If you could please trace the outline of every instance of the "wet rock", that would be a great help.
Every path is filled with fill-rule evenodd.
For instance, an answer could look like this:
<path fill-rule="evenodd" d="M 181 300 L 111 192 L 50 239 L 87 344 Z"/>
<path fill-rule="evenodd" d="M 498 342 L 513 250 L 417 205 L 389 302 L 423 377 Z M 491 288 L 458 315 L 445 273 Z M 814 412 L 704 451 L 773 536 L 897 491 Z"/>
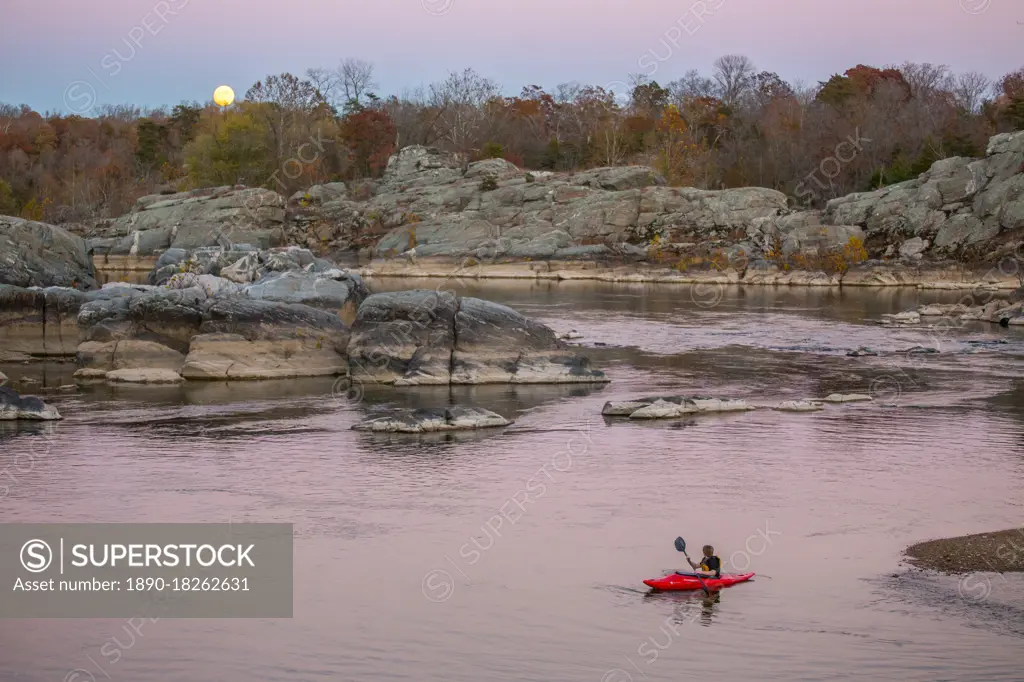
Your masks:
<path fill-rule="evenodd" d="M 882 315 L 883 319 L 891 323 L 908 324 L 917 324 L 921 322 L 921 315 L 916 311 L 906 311 L 901 313 L 891 314 L 886 314 Z"/>
<path fill-rule="evenodd" d="M 578 340 L 584 338 L 584 335 L 580 333 L 574 329 L 559 336 L 558 338 L 561 340 Z"/>
<path fill-rule="evenodd" d="M 880 354 L 878 352 L 866 347 L 861 347 L 855 350 L 847 352 L 847 356 L 852 357 L 876 357 Z"/>
<path fill-rule="evenodd" d="M 92 262 L 85 241 L 57 226 L 6 216 L 0 216 L 0 283 L 21 287 L 66 287 L 86 290 L 98 287 Z"/>
<path fill-rule="evenodd" d="M 378 432 L 409 433 L 423 433 L 443 431 L 468 430 L 508 426 L 513 422 L 496 413 L 481 408 L 459 407 L 422 409 L 387 417 L 369 420 L 352 426 L 354 430 Z"/>
<path fill-rule="evenodd" d="M 824 406 L 819 402 L 805 401 L 786 401 L 779 404 L 775 409 L 779 411 L 796 412 L 812 412 L 824 410 Z"/>
<path fill-rule="evenodd" d="M 938 349 L 927 347 L 915 346 L 910 348 L 899 351 L 896 352 L 899 354 L 935 354 L 939 353 Z"/>
<path fill-rule="evenodd" d="M 868 402 L 873 401 L 872 396 L 861 394 L 832 394 L 824 398 L 822 402 L 833 403 Z"/>
<path fill-rule="evenodd" d="M 606 403 L 601 411 L 603 416 L 627 416 L 632 419 L 657 419 L 674 418 L 689 414 L 746 411 L 755 409 L 742 400 L 709 398 L 704 397 L 667 396 L 657 396 L 618 402 L 612 401 Z"/>
<path fill-rule="evenodd" d="M 181 383 L 184 379 L 174 370 L 146 368 L 148 369 L 120 369 L 107 372 L 104 377 L 106 381 L 113 383 L 152 384 L 174 384 Z"/>
<path fill-rule="evenodd" d="M 22 396 L 12 389 L 0 386 L 0 421 L 26 420 L 43 421 L 59 420 L 63 418 L 56 409 L 34 396 Z"/>

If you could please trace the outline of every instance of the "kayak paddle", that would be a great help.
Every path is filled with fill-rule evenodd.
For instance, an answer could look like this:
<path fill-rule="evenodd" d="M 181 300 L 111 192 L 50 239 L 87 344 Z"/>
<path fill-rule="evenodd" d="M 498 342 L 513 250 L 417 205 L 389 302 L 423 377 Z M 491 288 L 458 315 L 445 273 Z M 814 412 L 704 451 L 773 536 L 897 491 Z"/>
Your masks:
<path fill-rule="evenodd" d="M 685 540 L 681 537 L 677 537 L 675 541 L 675 547 L 678 551 L 684 553 L 689 562 L 690 558 L 686 552 L 686 545 Z M 698 573 L 694 573 L 704 590 L 706 595 L 710 597 L 710 592 L 706 584 Z"/>

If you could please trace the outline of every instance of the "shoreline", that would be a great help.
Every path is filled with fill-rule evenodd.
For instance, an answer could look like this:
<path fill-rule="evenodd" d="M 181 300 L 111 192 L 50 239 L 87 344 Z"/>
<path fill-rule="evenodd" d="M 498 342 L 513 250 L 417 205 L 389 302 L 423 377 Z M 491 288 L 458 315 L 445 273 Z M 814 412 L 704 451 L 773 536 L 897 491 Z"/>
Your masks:
<path fill-rule="evenodd" d="M 995 267 L 983 273 L 948 265 L 928 265 L 917 267 L 897 265 L 874 265 L 864 268 L 855 268 L 841 275 L 802 270 L 757 270 L 749 268 L 742 271 L 731 268 L 721 271 L 680 272 L 674 269 L 640 264 L 628 266 L 603 264 L 596 261 L 517 261 L 505 263 L 481 263 L 439 259 L 421 259 L 409 260 L 390 259 L 373 261 L 350 270 L 365 278 L 538 280 L 559 281 L 577 280 L 632 284 L 637 283 L 664 284 L 712 284 L 734 286 L 768 286 L 888 288 L 904 287 L 932 290 L 1014 291 L 1022 286 L 1016 274 L 1004 275 Z"/>
<path fill-rule="evenodd" d="M 910 546 L 904 551 L 910 563 L 918 568 L 927 569 L 953 574 L 979 572 L 1024 572 L 1024 527 L 920 542 Z"/>

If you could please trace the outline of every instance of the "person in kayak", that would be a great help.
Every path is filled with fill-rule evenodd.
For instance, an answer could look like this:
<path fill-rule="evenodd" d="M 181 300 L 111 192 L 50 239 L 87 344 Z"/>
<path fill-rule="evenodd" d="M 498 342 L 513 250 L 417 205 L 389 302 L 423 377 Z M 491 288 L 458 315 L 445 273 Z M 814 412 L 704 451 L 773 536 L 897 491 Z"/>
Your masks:
<path fill-rule="evenodd" d="M 721 563 L 720 558 L 715 555 L 713 546 L 709 545 L 704 545 L 703 550 L 704 556 L 699 564 L 695 563 L 687 557 L 688 562 L 694 570 L 699 572 L 703 576 L 717 578 L 721 578 Z"/>

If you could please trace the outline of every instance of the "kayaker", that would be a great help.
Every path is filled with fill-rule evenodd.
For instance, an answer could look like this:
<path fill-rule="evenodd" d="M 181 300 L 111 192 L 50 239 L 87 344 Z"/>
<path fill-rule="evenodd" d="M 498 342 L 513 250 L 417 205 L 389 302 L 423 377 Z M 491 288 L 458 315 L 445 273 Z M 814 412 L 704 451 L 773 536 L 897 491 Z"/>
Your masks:
<path fill-rule="evenodd" d="M 704 556 L 699 564 L 695 563 L 687 556 L 687 561 L 695 571 L 699 571 L 701 575 L 717 578 L 721 578 L 721 562 L 719 557 L 715 556 L 713 546 L 709 545 L 704 545 L 703 550 Z"/>

